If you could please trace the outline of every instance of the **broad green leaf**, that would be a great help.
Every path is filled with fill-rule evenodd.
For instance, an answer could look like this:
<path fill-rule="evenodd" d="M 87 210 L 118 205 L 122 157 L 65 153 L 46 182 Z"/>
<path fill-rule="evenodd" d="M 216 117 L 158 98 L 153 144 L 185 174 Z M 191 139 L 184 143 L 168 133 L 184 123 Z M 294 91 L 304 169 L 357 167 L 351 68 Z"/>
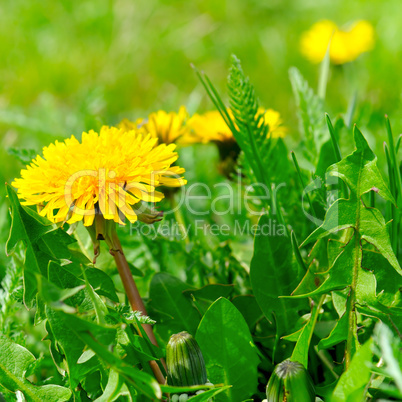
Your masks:
<path fill-rule="evenodd" d="M 370 364 L 372 360 L 372 340 L 370 339 L 356 352 L 351 362 L 349 369 L 342 374 L 332 395 L 330 401 L 333 402 L 362 402 L 366 400 L 367 386 L 369 382 L 371 374 L 370 368 Z"/>
<path fill-rule="evenodd" d="M 263 314 L 254 295 L 241 295 L 233 298 L 232 302 L 235 306 L 242 314 L 248 325 L 249 325 L 250 331 L 252 331 L 258 321 L 263 318 Z"/>
<path fill-rule="evenodd" d="M 290 295 L 292 291 L 297 285 L 300 279 L 298 266 L 293 260 L 293 253 L 290 240 L 287 236 L 264 235 L 265 231 L 264 227 L 270 223 L 270 217 L 267 215 L 262 215 L 259 221 L 259 230 L 256 235 L 254 241 L 254 253 L 250 267 L 250 276 L 253 292 L 260 307 L 267 319 L 270 321 L 275 317 L 278 336 L 293 332 L 295 324 L 299 317 L 298 311 L 304 309 L 308 309 L 308 303 L 304 300 L 293 300 L 282 298 L 279 296 Z"/>
<path fill-rule="evenodd" d="M 14 393 L 19 391 L 24 395 L 26 402 L 38 402 L 42 401 L 59 402 L 68 401 L 71 396 L 71 391 L 67 388 L 56 385 L 35 386 L 24 377 L 29 366 L 35 362 L 35 357 L 25 348 L 13 342 L 5 336 L 0 333 L 0 382 L 1 386 Z"/>
<path fill-rule="evenodd" d="M 183 293 L 191 287 L 178 279 L 166 273 L 156 273 L 153 278 L 150 287 L 151 308 L 164 314 L 157 319 L 158 323 L 168 324 L 170 334 L 186 330 L 191 334 L 195 334 L 200 318 L 199 314 L 190 301 Z"/>
<path fill-rule="evenodd" d="M 196 338 L 203 353 L 207 369 L 208 379 L 215 384 L 222 383 L 226 385 L 233 385 L 233 387 L 216 396 L 216 401 L 229 401 L 234 402 L 243 400 L 255 392 L 257 385 L 257 366 L 259 362 L 256 349 L 253 343 L 247 324 L 240 313 L 231 302 L 224 298 L 221 298 L 212 304 L 202 319 L 197 331 Z"/>
<path fill-rule="evenodd" d="M 228 298 L 234 290 L 234 285 L 210 284 L 198 289 L 193 289 L 187 290 L 183 293 L 190 301 L 194 298 L 197 309 L 201 310 L 200 313 L 203 314 L 214 301 L 221 297 L 225 297 Z"/>
<path fill-rule="evenodd" d="M 198 289 L 185 290 L 184 295 L 189 296 L 187 295 L 192 295 L 198 300 L 208 301 L 212 302 L 221 297 L 229 297 L 231 293 L 232 293 L 234 289 L 234 285 L 210 284 Z"/>

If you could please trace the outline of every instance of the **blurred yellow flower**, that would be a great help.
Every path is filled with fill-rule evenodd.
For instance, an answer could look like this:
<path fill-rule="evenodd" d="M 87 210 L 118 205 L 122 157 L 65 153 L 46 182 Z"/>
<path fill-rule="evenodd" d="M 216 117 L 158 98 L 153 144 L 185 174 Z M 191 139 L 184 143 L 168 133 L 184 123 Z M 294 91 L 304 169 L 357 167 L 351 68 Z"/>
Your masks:
<path fill-rule="evenodd" d="M 210 111 L 203 114 L 196 114 L 190 118 L 188 125 L 193 131 L 198 140 L 197 142 L 205 143 L 212 142 L 221 142 L 234 141 L 233 134 L 218 111 Z M 267 109 L 259 108 L 259 112 L 264 114 L 264 121 L 269 127 L 268 136 L 273 138 L 284 137 L 286 134 L 286 128 L 281 124 L 283 123 L 279 113 L 272 109 Z M 229 116 L 234 117 L 230 109 L 228 109 Z"/>
<path fill-rule="evenodd" d="M 264 108 L 259 108 L 259 112 L 264 114 L 264 119 L 265 123 L 269 126 L 268 136 L 275 138 L 281 138 L 285 137 L 288 128 L 284 126 L 282 119 L 279 112 L 272 109 L 266 109 L 264 113 Z"/>
<path fill-rule="evenodd" d="M 147 119 L 138 118 L 134 123 L 127 119 L 124 119 L 117 127 L 127 130 L 138 129 L 142 132 L 151 134 L 151 136 L 158 139 L 159 143 L 169 144 L 174 143 L 182 145 L 187 145 L 190 143 L 194 142 L 190 135 L 188 127 L 186 124 L 188 117 L 188 113 L 185 107 L 181 106 L 178 112 L 168 112 L 161 110 L 150 114 Z"/>
<path fill-rule="evenodd" d="M 345 30 L 340 29 L 334 22 L 328 20 L 324 20 L 316 23 L 307 31 L 302 35 L 300 44 L 302 54 L 314 63 L 318 63 L 322 61 L 326 53 L 329 44 L 330 42 L 330 58 L 333 63 L 338 64 L 343 64 L 355 60 L 359 55 L 372 49 L 374 45 L 374 27 L 367 21 L 361 20 L 354 23 L 349 29 Z"/>
<path fill-rule="evenodd" d="M 230 129 L 221 115 L 219 111 L 209 111 L 202 114 L 194 114 L 189 120 L 188 125 L 193 131 L 197 139 L 197 142 L 206 143 L 215 141 L 220 142 L 230 141 L 235 140 Z M 228 110 L 231 115 L 233 114 Z"/>
<path fill-rule="evenodd" d="M 38 155 L 21 173 L 21 178 L 17 179 L 11 184 L 17 188 L 19 197 L 25 200 L 25 205 L 36 205 L 41 208 L 40 214 L 53 222 L 64 222 L 72 223 L 84 220 L 84 226 L 89 226 L 94 222 L 95 213 L 101 213 L 106 218 L 121 223 L 124 215 L 130 222 L 135 222 L 142 212 L 139 202 L 158 202 L 165 196 L 156 190 L 157 186 L 180 187 L 187 182 L 180 176 L 185 170 L 178 166 L 170 166 L 179 158 L 174 150 L 176 145 L 157 144 L 157 139 L 148 134 L 133 130 L 127 131 L 118 128 L 103 126 L 99 133 L 92 130 L 82 134 L 82 143 L 73 136 L 62 142 L 56 142 L 43 149 L 43 157 Z"/>

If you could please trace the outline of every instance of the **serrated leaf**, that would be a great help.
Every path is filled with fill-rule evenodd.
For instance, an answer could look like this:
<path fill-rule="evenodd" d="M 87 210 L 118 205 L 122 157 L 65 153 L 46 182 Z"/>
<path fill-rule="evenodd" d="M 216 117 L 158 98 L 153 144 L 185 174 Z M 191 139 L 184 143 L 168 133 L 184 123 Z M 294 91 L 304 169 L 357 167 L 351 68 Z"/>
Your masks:
<path fill-rule="evenodd" d="M 47 265 L 47 260 L 45 267 L 40 258 L 37 251 L 37 243 L 42 235 L 56 228 L 46 219 L 42 217 L 29 208 L 25 208 L 21 205 L 15 192 L 8 184 L 6 187 L 7 194 L 10 201 L 12 214 L 12 220 L 10 232 L 6 245 L 6 252 L 8 255 L 12 254 L 20 241 L 24 243 L 26 250 L 24 270 L 24 302 L 28 307 L 32 307 L 36 292 L 36 284 L 35 273 L 39 274 L 46 271 Z"/>
<path fill-rule="evenodd" d="M 360 131 L 355 126 L 354 135 L 357 150 L 329 168 L 328 173 L 339 177 L 348 185 L 350 193 L 348 199 L 339 199 L 333 203 L 327 212 L 323 224 L 318 228 L 305 240 L 304 244 L 326 237 L 339 231 L 347 229 L 343 234 L 342 241 L 345 245 L 332 264 L 328 272 L 320 272 L 316 286 L 313 281 L 317 278 L 312 275 L 306 275 L 303 281 L 295 292 L 299 297 L 303 297 L 300 291 L 310 289 L 304 296 L 310 296 L 327 293 L 349 287 L 350 290 L 345 314 L 327 339 L 320 342 L 320 347 L 331 345 L 337 340 L 344 340 L 345 332 L 347 341 L 346 366 L 350 363 L 350 359 L 358 344 L 357 335 L 356 310 L 370 316 L 375 316 L 382 319 L 388 314 L 398 314 L 400 310 L 382 306 L 376 293 L 377 282 L 373 273 L 379 266 L 362 265 L 363 255 L 363 244 L 369 243 L 377 249 L 398 274 L 402 274 L 398 261 L 393 251 L 385 221 L 380 211 L 365 205 L 361 197 L 372 189 L 388 201 L 394 202 L 393 197 L 384 182 L 376 165 L 376 157 L 369 147 L 367 142 Z M 320 279 L 325 276 L 324 282 Z"/>
<path fill-rule="evenodd" d="M 326 338 L 321 339 L 317 346 L 319 350 L 323 349 L 327 349 L 344 341 L 347 339 L 348 327 L 349 325 L 348 316 L 345 312 L 336 322 L 335 326 L 330 333 Z M 355 345 L 355 349 L 358 347 Z"/>
<path fill-rule="evenodd" d="M 309 86 L 307 81 L 303 77 L 297 68 L 293 67 L 289 69 L 289 76 L 298 109 L 300 132 L 303 133 L 306 143 L 306 155 L 310 161 L 315 162 L 322 145 L 330 138 L 325 128 L 323 101 L 317 96 Z"/>

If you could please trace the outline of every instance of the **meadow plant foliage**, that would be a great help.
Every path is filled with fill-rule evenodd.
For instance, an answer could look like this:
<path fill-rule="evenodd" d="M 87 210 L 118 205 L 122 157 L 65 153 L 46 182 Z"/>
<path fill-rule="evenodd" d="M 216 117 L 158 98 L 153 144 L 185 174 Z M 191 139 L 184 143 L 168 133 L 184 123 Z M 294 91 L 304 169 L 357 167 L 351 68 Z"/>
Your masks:
<path fill-rule="evenodd" d="M 145 118 L 119 120 L 115 127 L 103 126 L 45 147 L 38 156 L 29 150 L 9 150 L 27 166 L 6 189 L 11 225 L 6 246 L 7 262 L 0 288 L 0 393 L 8 401 L 143 401 L 148 400 L 241 402 L 246 400 L 291 401 L 325 401 L 402 400 L 402 305 L 401 232 L 402 184 L 400 168 L 400 139 L 393 133 L 389 117 L 384 117 L 385 152 L 379 161 L 363 130 L 352 124 L 353 104 L 345 116 L 328 116 L 325 95 L 330 65 L 348 63 L 373 47 L 372 25 L 361 20 L 344 31 L 331 22 L 323 20 L 302 36 L 302 52 L 313 62 L 323 61 L 318 94 L 295 66 L 289 72 L 301 140 L 297 146 L 288 139 L 293 134 L 279 112 L 260 104 L 253 84 L 243 70 L 240 60 L 232 55 L 225 94 L 219 91 L 205 73 L 193 68 L 211 102 L 207 112 L 189 113 L 183 105 L 170 113 L 160 109 Z"/>

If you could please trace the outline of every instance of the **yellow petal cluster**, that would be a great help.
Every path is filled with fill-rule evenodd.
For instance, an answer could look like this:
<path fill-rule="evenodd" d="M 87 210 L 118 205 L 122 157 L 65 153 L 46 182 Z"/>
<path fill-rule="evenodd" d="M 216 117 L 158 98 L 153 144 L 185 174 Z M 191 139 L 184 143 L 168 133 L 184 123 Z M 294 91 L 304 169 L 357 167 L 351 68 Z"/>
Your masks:
<path fill-rule="evenodd" d="M 179 158 L 175 150 L 176 145 L 157 144 L 158 140 L 153 135 L 134 130 L 125 131 L 119 128 L 103 126 L 99 133 L 92 131 L 82 133 L 82 142 L 78 141 L 74 136 L 62 142 L 56 142 L 43 149 L 43 156 L 37 156 L 21 173 L 21 178 L 17 179 L 11 184 L 17 188 L 19 197 L 28 205 L 37 205 L 41 208 L 40 214 L 53 222 L 64 222 L 73 223 L 83 220 L 86 227 L 93 223 L 96 211 L 102 213 L 104 218 L 123 223 L 124 216 L 131 222 L 135 222 L 141 211 L 138 206 L 140 201 L 151 202 L 158 202 L 165 196 L 155 189 L 159 186 L 178 187 L 187 183 L 181 176 L 185 169 L 178 166 L 170 166 Z"/>
<path fill-rule="evenodd" d="M 209 111 L 203 114 L 196 114 L 192 116 L 188 123 L 189 127 L 193 130 L 194 134 L 198 138 L 197 142 L 205 143 L 212 142 L 220 142 L 235 141 L 231 131 L 218 111 Z M 260 108 L 259 113 L 263 114 L 264 120 L 269 127 L 268 136 L 274 138 L 285 137 L 287 129 L 284 125 L 279 112 L 272 109 L 266 109 Z M 233 114 L 229 108 L 228 111 L 229 115 L 233 118 Z"/>
<path fill-rule="evenodd" d="M 161 110 L 150 114 L 147 119 L 140 118 L 133 122 L 127 119 L 125 119 L 117 126 L 125 130 L 139 129 L 143 132 L 150 133 L 153 137 L 158 139 L 159 143 L 170 144 L 174 143 L 182 145 L 187 145 L 194 142 L 194 141 L 191 137 L 188 127 L 186 123 L 189 116 L 185 107 L 181 106 L 178 112 L 168 112 Z"/>
<path fill-rule="evenodd" d="M 343 64 L 355 60 L 359 55 L 372 49 L 374 45 L 374 27 L 367 21 L 361 20 L 354 23 L 349 29 L 345 30 L 340 29 L 334 22 L 327 20 L 323 20 L 316 23 L 307 31 L 302 35 L 300 44 L 302 54 L 312 62 L 317 63 L 322 61 L 326 53 L 329 43 L 330 45 L 330 60 L 335 64 Z"/>

